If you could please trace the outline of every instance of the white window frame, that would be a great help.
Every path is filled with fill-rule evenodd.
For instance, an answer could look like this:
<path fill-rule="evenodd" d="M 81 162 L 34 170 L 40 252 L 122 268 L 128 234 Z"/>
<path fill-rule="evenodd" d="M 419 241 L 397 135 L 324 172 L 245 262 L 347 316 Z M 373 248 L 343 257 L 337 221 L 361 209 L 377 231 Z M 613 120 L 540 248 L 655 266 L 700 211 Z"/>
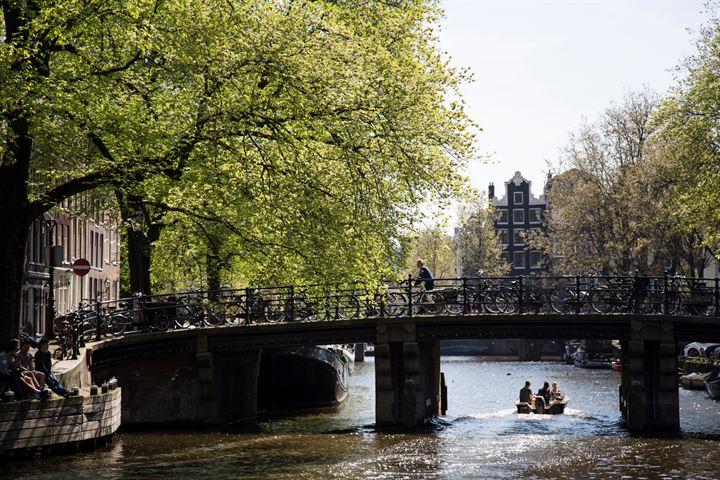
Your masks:
<path fill-rule="evenodd" d="M 505 246 L 509 245 L 510 237 L 510 231 L 507 229 L 500 229 L 498 230 L 499 234 L 499 238 L 501 245 Z M 507 242 L 503 242 L 503 234 L 507 235 Z"/>
<path fill-rule="evenodd" d="M 525 269 L 526 267 L 526 253 L 523 249 L 523 251 L 517 251 L 513 252 L 513 268 L 521 269 Z M 522 265 L 518 265 L 517 262 L 516 258 L 522 258 Z"/>
<path fill-rule="evenodd" d="M 522 229 L 513 229 L 512 231 L 512 235 L 513 245 L 521 246 L 525 244 L 525 243 L 524 239 L 519 236 L 524 230 Z M 517 240 L 520 240 L 516 242 L 516 235 L 518 235 L 518 236 Z"/>
<path fill-rule="evenodd" d="M 534 223 L 532 224 L 541 223 L 542 221 L 542 209 L 538 208 L 532 208 L 530 209 L 529 210 L 529 223 Z M 533 212 L 537 212 L 537 219 L 533 219 Z"/>
<path fill-rule="evenodd" d="M 508 224 L 509 222 L 509 210 L 504 208 L 500 209 L 498 209 L 498 218 L 497 223 L 500 224 Z M 503 212 L 505 214 L 505 218 L 503 221 L 502 216 Z"/>
<path fill-rule="evenodd" d="M 513 192 L 513 204 L 516 205 L 524 205 L 524 201 L 523 192 L 519 191 L 521 192 Z M 519 194 L 519 201 L 517 200 L 518 196 Z"/>
<path fill-rule="evenodd" d="M 513 224 L 524 224 L 525 222 L 525 210 L 521 208 L 517 209 L 513 209 Z M 522 218 L 519 222 L 516 218 L 516 215 L 519 211 L 522 215 Z"/>
<path fill-rule="evenodd" d="M 529 254 L 529 260 L 530 268 L 533 269 L 541 269 L 542 267 L 543 256 L 541 251 L 530 251 Z M 533 262 L 533 255 L 537 255 L 539 257 L 539 261 L 535 265 Z"/>

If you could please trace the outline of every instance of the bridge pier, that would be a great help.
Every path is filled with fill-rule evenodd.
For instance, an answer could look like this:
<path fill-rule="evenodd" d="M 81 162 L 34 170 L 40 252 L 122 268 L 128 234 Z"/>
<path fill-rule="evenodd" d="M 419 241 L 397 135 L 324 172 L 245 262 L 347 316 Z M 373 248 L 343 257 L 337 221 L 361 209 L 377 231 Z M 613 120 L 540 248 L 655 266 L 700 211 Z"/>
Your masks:
<path fill-rule="evenodd" d="M 391 325 L 378 325 L 378 340 L 375 346 L 376 408 L 376 427 L 411 428 L 422 425 L 425 421 L 440 414 L 442 410 L 441 397 L 440 346 L 437 340 L 415 341 L 415 324 Z"/>
<path fill-rule="evenodd" d="M 141 426 L 173 424 L 180 425 L 210 425 L 241 424 L 254 425 L 257 418 L 257 389 L 261 350 L 256 348 L 224 352 L 209 352 L 207 346 L 207 337 L 199 334 L 196 344 L 196 353 L 164 353 L 153 355 L 150 350 L 137 357 L 120 362 L 104 363 L 93 367 L 93 376 L 100 381 L 115 376 L 122 387 L 122 425 L 127 426 Z"/>
<path fill-rule="evenodd" d="M 679 398 L 677 382 L 677 361 L 672 322 L 660 320 L 635 319 L 631 321 L 631 338 L 621 343 L 622 378 L 620 389 L 620 410 L 627 428 L 634 433 L 641 433 L 651 431 L 678 431 L 680 427 L 679 420 Z"/>

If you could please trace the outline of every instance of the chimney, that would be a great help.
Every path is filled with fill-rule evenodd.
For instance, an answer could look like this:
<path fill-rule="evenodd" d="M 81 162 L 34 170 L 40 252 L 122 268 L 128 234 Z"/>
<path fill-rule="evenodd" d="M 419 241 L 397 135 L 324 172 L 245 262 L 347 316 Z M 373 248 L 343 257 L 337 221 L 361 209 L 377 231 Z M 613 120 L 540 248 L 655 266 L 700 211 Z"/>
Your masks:
<path fill-rule="evenodd" d="M 489 184 L 488 191 L 488 200 L 492 200 L 494 198 L 495 194 L 494 184 L 492 182 Z"/>

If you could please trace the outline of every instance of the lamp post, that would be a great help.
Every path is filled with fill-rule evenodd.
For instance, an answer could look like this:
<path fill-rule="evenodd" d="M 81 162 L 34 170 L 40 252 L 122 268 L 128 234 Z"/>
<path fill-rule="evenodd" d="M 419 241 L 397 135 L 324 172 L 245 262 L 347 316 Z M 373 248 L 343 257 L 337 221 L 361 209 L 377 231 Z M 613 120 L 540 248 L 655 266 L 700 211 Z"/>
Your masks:
<path fill-rule="evenodd" d="M 44 213 L 44 221 L 47 229 L 48 239 L 47 259 L 48 269 L 48 280 L 47 303 L 45 314 L 45 323 L 44 334 L 49 339 L 54 338 L 54 325 L 53 325 L 55 314 L 54 277 L 54 269 L 62 260 L 62 246 L 54 246 L 54 233 L 57 223 L 58 212 L 54 211 Z"/>

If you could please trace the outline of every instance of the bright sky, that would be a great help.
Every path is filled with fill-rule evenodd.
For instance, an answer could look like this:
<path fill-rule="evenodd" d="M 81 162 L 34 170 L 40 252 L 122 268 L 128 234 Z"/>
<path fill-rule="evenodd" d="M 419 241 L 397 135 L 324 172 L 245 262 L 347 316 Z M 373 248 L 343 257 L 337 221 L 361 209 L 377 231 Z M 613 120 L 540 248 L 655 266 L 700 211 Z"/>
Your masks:
<path fill-rule="evenodd" d="M 446 16 L 440 34 L 441 45 L 456 67 L 469 67 L 475 76 L 475 82 L 462 86 L 468 114 L 482 129 L 478 141 L 479 151 L 492 155 L 492 165 L 478 160 L 471 162 L 469 172 L 473 185 L 485 192 L 490 181 L 495 183 L 497 193 L 502 196 L 504 185 L 518 169 L 533 184 L 533 192 L 540 195 L 548 168 L 547 161 L 555 164 L 560 150 L 567 142 L 569 133 L 578 127 L 583 118 L 594 119 L 614 101 L 619 102 L 626 91 L 648 87 L 662 94 L 674 83 L 674 69 L 687 55 L 692 53 L 699 28 L 709 18 L 702 0 L 599 0 L 593 1 L 573 0 L 441 0 Z"/>

